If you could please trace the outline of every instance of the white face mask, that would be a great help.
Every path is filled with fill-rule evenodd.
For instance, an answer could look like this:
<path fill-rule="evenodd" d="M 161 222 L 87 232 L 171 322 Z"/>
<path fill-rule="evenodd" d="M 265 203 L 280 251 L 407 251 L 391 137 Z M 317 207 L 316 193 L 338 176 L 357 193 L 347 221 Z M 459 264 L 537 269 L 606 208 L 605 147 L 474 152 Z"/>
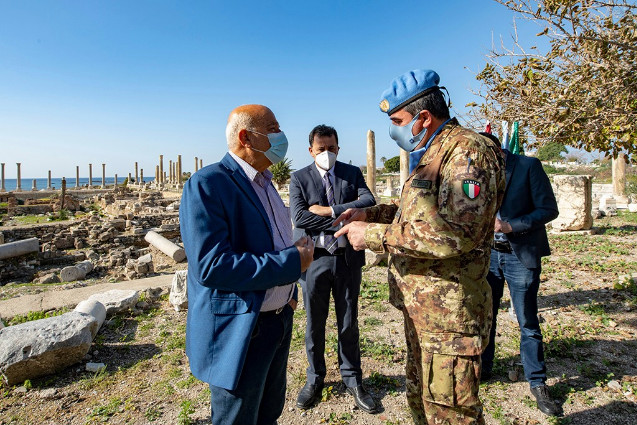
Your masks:
<path fill-rule="evenodd" d="M 328 171 L 333 167 L 336 161 L 337 155 L 334 153 L 329 151 L 325 151 L 315 156 L 315 161 L 317 165 L 323 170 Z"/>

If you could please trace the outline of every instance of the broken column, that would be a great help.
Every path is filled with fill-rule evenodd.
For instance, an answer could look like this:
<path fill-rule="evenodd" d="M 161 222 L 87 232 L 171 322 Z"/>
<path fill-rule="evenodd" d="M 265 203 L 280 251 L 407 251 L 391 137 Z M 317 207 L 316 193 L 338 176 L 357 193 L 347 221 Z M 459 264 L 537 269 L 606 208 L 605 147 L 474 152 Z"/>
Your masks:
<path fill-rule="evenodd" d="M 144 238 L 147 242 L 155 247 L 165 254 L 170 257 L 176 262 L 180 262 L 184 260 L 186 256 L 184 249 L 180 247 L 156 232 L 152 231 L 149 231 Z"/>
<path fill-rule="evenodd" d="M 17 179 L 16 192 L 21 192 L 21 163 L 16 163 L 17 167 Z"/>
<path fill-rule="evenodd" d="M 16 257 L 22 255 L 39 252 L 39 242 L 38 238 L 31 238 L 12 242 L 10 242 L 0 245 L 0 260 L 8 258 Z"/>
<path fill-rule="evenodd" d="M 176 271 L 172 281 L 172 284 L 169 296 L 169 300 L 170 304 L 174 306 L 176 312 L 177 311 L 185 310 L 188 308 L 187 287 L 187 270 L 179 270 Z"/>
<path fill-rule="evenodd" d="M 47 190 L 52 190 L 52 185 L 51 170 L 48 170 Z"/>
<path fill-rule="evenodd" d="M 138 166 L 138 162 L 135 162 L 135 183 L 138 184 L 139 184 L 140 180 L 139 181 Z"/>
<path fill-rule="evenodd" d="M 200 169 L 203 168 L 203 159 L 200 159 L 199 166 Z"/>
<path fill-rule="evenodd" d="M 32 181 L 32 189 L 30 190 L 34 191 L 37 191 L 37 181 L 38 180 L 34 179 Z"/>
<path fill-rule="evenodd" d="M 375 138 L 373 130 L 368 130 L 367 135 L 367 185 L 371 192 L 376 198 L 376 168 L 375 159 L 376 161 L 375 152 Z"/>
<path fill-rule="evenodd" d="M 195 172 L 199 170 L 198 169 L 199 162 L 197 157 L 195 157 L 195 170 L 194 170 Z"/>
<path fill-rule="evenodd" d="M 104 189 L 106 188 L 106 184 L 105 169 L 105 165 L 106 164 L 102 163 L 102 183 L 101 188 Z"/>
<path fill-rule="evenodd" d="M 80 167 L 78 166 L 76 166 L 76 183 L 75 188 L 78 189 L 80 188 L 80 175 L 79 177 L 80 170 L 79 172 Z"/>
<path fill-rule="evenodd" d="M 586 230 L 590 229 L 593 223 L 592 212 L 592 177 L 588 175 L 557 175 L 553 177 L 556 190 L 556 196 L 558 203 L 559 215 L 552 223 L 553 229 L 561 231 Z"/>
<path fill-rule="evenodd" d="M 401 190 L 409 176 L 409 152 L 408 152 L 400 148 L 400 180 Z"/>
<path fill-rule="evenodd" d="M 159 174 L 160 178 L 159 183 L 163 185 L 164 181 L 163 161 L 163 155 L 159 155 Z"/>
<path fill-rule="evenodd" d="M 619 203 L 627 203 L 628 201 L 626 194 L 626 156 L 624 153 L 620 153 L 616 159 L 614 157 L 612 160 L 612 173 L 613 195 Z"/>
<path fill-rule="evenodd" d="M 5 163 L 0 163 L 0 168 L 1 166 L 0 173 L 0 192 L 4 192 L 6 191 L 5 186 Z"/>
<path fill-rule="evenodd" d="M 181 155 L 178 155 L 177 168 L 177 180 L 178 188 L 181 188 L 182 186 L 182 162 Z"/>
<path fill-rule="evenodd" d="M 89 180 L 88 187 L 91 188 L 92 188 L 92 164 L 89 164 Z"/>

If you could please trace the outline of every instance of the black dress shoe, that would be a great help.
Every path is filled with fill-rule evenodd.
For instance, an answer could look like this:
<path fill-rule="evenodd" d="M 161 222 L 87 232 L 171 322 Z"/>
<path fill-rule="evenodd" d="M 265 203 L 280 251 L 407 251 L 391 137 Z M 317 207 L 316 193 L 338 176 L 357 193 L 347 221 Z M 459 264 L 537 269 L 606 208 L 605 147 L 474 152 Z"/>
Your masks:
<path fill-rule="evenodd" d="M 551 397 L 547 385 L 539 385 L 541 386 L 534 387 L 530 389 L 531 392 L 536 399 L 538 409 L 543 413 L 550 416 L 559 416 L 561 413 L 560 409 Z"/>
<path fill-rule="evenodd" d="M 368 413 L 377 413 L 377 406 L 370 394 L 366 391 L 362 385 L 355 387 L 348 387 L 347 392 L 353 396 L 356 404 L 359 408 Z"/>
<path fill-rule="evenodd" d="M 303 409 L 308 409 L 312 407 L 315 403 L 321 400 L 322 396 L 323 384 L 318 385 L 306 383 L 299 393 L 297 400 L 296 407 Z"/>

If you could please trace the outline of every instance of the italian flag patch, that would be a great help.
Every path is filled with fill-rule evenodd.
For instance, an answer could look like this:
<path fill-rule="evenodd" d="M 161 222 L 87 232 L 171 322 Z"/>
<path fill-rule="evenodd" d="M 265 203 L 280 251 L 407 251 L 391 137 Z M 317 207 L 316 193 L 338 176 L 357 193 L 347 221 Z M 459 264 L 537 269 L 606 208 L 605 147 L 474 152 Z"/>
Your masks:
<path fill-rule="evenodd" d="M 474 180 L 465 179 L 467 180 L 463 180 L 463 190 L 465 194 L 469 199 L 473 199 L 477 198 L 480 192 L 481 187 L 479 182 L 478 182 Z"/>

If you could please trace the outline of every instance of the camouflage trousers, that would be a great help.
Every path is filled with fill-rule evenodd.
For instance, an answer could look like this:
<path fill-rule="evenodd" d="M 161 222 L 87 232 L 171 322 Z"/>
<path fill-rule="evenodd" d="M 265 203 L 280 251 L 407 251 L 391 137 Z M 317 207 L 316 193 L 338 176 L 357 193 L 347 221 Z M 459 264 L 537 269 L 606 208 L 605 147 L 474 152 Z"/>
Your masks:
<path fill-rule="evenodd" d="M 405 331 L 407 347 L 406 382 L 407 401 L 415 424 L 420 425 L 454 425 L 459 424 L 466 425 L 485 424 L 481 403 L 478 396 L 480 369 L 480 356 L 468 356 L 448 355 L 421 351 L 418 330 L 404 309 Z"/>

